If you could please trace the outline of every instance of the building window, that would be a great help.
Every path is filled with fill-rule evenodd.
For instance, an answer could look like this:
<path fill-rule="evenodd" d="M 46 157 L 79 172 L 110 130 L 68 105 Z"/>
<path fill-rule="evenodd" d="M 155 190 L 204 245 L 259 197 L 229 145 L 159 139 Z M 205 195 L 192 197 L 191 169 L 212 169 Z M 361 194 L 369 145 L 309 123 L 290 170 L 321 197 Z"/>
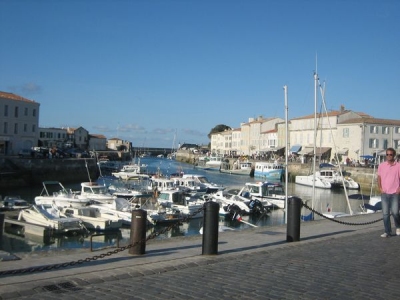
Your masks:
<path fill-rule="evenodd" d="M 399 148 L 400 144 L 400 140 L 394 140 L 394 148 L 397 149 Z"/>
<path fill-rule="evenodd" d="M 33 117 L 37 116 L 36 115 L 36 109 L 33 109 Z"/>
<path fill-rule="evenodd" d="M 349 128 L 343 128 L 343 136 L 344 138 L 348 138 L 349 136 Z"/>
<path fill-rule="evenodd" d="M 378 127 L 376 126 L 370 126 L 370 133 L 378 133 Z"/>
<path fill-rule="evenodd" d="M 385 139 L 383 141 L 383 149 L 387 149 L 388 147 L 388 141 L 389 140 Z"/>
<path fill-rule="evenodd" d="M 378 139 L 369 139 L 369 148 L 375 149 L 379 147 L 379 143 Z"/>
<path fill-rule="evenodd" d="M 17 107 L 15 107 L 15 113 L 14 114 L 15 118 L 19 118 L 18 117 L 19 108 Z"/>
<path fill-rule="evenodd" d="M 400 133 L 400 127 L 395 127 L 395 133 L 398 133 L 396 134 Z"/>
<path fill-rule="evenodd" d="M 4 116 L 8 116 L 8 105 L 5 105 L 4 110 Z"/>
<path fill-rule="evenodd" d="M 18 123 L 15 123 L 14 128 L 14 134 L 18 134 Z"/>
<path fill-rule="evenodd" d="M 27 124 L 24 124 L 24 131 L 26 134 L 27 130 Z"/>
<path fill-rule="evenodd" d="M 4 122 L 3 133 L 6 134 L 8 133 L 8 123 L 6 122 Z"/>
<path fill-rule="evenodd" d="M 383 126 L 382 129 L 382 134 L 389 134 L 389 127 L 385 126 Z"/>
<path fill-rule="evenodd" d="M 36 132 L 36 126 L 34 125 L 32 125 L 32 132 Z"/>
<path fill-rule="evenodd" d="M 28 108 L 25 108 L 24 111 L 24 116 L 28 116 Z"/>

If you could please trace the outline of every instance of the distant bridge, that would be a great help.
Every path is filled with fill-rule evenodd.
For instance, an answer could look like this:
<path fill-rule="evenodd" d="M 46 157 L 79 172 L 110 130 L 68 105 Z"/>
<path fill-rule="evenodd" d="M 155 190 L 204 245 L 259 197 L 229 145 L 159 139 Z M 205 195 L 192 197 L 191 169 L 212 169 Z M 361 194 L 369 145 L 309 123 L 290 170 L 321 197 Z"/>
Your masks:
<path fill-rule="evenodd" d="M 167 155 L 172 153 L 174 149 L 170 148 L 158 148 L 140 147 L 132 147 L 132 150 L 133 154 L 140 155 L 145 153 L 151 156 L 156 156 L 160 154 Z"/>

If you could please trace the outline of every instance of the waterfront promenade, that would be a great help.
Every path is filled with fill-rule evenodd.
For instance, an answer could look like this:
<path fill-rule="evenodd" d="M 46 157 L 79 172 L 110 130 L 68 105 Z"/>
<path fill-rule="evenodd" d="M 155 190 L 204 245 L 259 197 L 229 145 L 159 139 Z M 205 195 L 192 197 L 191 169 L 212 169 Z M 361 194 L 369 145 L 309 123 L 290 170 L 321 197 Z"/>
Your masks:
<path fill-rule="evenodd" d="M 127 250 L 88 262 L 46 271 L 23 274 L 0 276 L 0 299 L 172 299 L 349 299 L 393 299 L 398 297 L 399 287 L 398 271 L 400 262 L 396 255 L 400 244 L 400 237 L 380 238 L 384 223 L 372 221 L 381 219 L 381 213 L 377 213 L 336 219 L 345 224 L 324 220 L 301 223 L 300 242 L 286 242 L 286 225 L 272 227 L 252 228 L 240 231 L 219 233 L 218 255 L 202 255 L 202 236 L 180 237 L 163 240 L 151 240 L 147 242 L 145 255 L 130 255 Z M 85 250 L 68 250 L 57 252 L 22 254 L 13 254 L 1 252 L 0 272 L 78 261 L 115 250 L 114 248 L 92 252 Z"/>

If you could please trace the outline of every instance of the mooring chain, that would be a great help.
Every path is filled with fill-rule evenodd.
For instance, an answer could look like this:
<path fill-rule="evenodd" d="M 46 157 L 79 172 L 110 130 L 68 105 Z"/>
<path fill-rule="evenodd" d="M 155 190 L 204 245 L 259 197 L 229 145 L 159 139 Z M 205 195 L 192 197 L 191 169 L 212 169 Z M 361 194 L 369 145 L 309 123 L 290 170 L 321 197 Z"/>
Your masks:
<path fill-rule="evenodd" d="M 191 220 L 196 215 L 204 210 L 204 206 L 203 206 L 191 214 L 182 218 L 180 222 L 173 223 L 162 230 L 158 232 L 153 232 L 145 239 L 126 246 L 123 246 L 111 251 L 83 259 L 75 261 L 67 262 L 63 263 L 44 266 L 34 267 L 12 270 L 0 271 L 0 276 L 21 274 L 37 272 L 48 271 L 55 269 L 65 268 L 71 266 L 73 266 L 98 260 L 126 250 L 135 246 L 143 242 L 147 241 L 165 233 L 175 227 L 179 226 L 183 222 L 187 222 Z"/>
<path fill-rule="evenodd" d="M 332 218 L 330 218 L 319 212 L 315 210 L 310 207 L 305 203 L 302 203 L 302 207 L 303 206 L 308 209 L 312 212 L 328 220 L 338 223 L 346 225 L 368 225 L 376 223 L 383 220 L 383 218 L 378 219 L 373 221 L 360 223 L 355 223 L 342 221 Z"/>

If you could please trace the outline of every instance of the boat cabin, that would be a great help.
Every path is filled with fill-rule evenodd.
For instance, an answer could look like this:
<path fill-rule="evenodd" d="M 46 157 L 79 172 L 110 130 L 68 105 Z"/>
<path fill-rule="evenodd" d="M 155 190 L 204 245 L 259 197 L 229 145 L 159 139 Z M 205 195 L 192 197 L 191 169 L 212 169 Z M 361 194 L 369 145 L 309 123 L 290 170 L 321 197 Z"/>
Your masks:
<path fill-rule="evenodd" d="M 279 195 L 285 195 L 285 192 L 282 185 L 278 183 L 264 182 L 260 182 L 258 183 L 246 183 L 247 190 L 250 194 L 251 196 L 262 197 L 267 197 Z"/>
<path fill-rule="evenodd" d="M 167 206 L 176 205 L 180 205 L 187 206 L 190 198 L 185 196 L 181 191 L 164 191 L 159 194 L 158 200 L 157 198 L 158 202 Z"/>

